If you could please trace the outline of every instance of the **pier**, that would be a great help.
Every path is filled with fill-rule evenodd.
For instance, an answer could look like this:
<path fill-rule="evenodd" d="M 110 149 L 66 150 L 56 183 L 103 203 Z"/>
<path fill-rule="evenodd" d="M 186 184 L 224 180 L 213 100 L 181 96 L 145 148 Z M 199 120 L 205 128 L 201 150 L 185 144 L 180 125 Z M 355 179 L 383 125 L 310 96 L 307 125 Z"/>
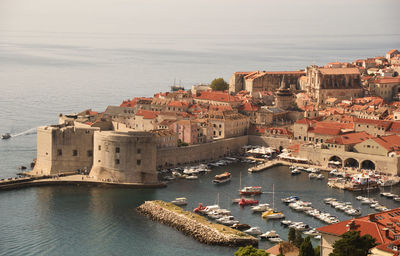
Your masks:
<path fill-rule="evenodd" d="M 231 246 L 234 247 L 250 245 L 258 245 L 258 239 L 242 232 L 223 225 L 212 223 L 202 216 L 196 214 L 188 211 L 186 211 L 179 207 L 167 202 L 156 200 L 158 201 L 147 201 L 137 208 L 138 211 L 153 220 L 160 222 L 176 229 L 202 243 L 213 245 Z"/>
<path fill-rule="evenodd" d="M 266 162 L 260 164 L 253 167 L 248 168 L 248 172 L 257 172 L 261 171 L 277 166 L 283 166 L 281 165 L 290 166 L 294 165 L 293 166 L 309 168 L 317 168 L 321 170 L 322 171 L 330 172 L 333 168 L 318 166 L 320 165 L 307 164 L 301 163 L 297 163 L 283 160 L 279 159 L 281 160 L 273 160 Z"/>

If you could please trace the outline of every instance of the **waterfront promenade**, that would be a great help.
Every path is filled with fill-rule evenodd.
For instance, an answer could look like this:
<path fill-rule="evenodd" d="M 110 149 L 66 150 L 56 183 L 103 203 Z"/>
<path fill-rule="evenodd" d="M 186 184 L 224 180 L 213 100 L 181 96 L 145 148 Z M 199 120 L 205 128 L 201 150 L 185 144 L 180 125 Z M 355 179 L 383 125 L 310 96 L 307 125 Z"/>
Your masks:
<path fill-rule="evenodd" d="M 279 159 L 275 159 L 270 161 L 269 161 L 255 166 L 248 169 L 249 172 L 258 172 L 277 166 L 282 166 L 280 165 L 289 166 L 294 166 L 308 168 L 317 168 L 321 170 L 321 171 L 325 171 L 328 172 L 334 169 L 335 168 L 323 167 L 319 165 L 306 164 L 300 163 L 296 163 Z"/>

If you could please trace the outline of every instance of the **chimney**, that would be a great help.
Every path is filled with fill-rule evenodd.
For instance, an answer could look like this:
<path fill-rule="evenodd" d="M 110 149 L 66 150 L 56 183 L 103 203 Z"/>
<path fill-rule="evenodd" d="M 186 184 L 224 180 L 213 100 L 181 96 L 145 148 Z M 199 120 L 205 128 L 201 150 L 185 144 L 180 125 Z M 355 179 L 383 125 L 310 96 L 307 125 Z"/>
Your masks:
<path fill-rule="evenodd" d="M 369 217 L 369 221 L 374 222 L 376 221 L 376 217 L 375 214 L 370 214 Z"/>
<path fill-rule="evenodd" d="M 389 228 L 384 228 L 381 230 L 385 232 L 385 237 L 388 238 L 389 238 Z"/>

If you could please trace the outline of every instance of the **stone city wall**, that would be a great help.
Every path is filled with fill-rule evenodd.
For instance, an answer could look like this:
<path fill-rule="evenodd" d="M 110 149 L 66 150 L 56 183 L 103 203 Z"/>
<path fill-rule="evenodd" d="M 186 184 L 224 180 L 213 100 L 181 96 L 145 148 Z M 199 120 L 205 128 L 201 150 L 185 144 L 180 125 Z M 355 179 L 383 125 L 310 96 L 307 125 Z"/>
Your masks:
<path fill-rule="evenodd" d="M 243 136 L 239 137 L 231 138 L 227 139 L 219 140 L 213 142 L 183 147 L 171 148 L 163 148 L 157 150 L 157 168 L 172 167 L 181 165 L 197 163 L 205 161 L 211 161 L 216 160 L 225 156 L 236 154 L 241 152 L 243 146 L 248 144 L 248 136 Z"/>
<path fill-rule="evenodd" d="M 286 148 L 292 144 L 292 140 L 287 138 L 281 137 L 266 136 L 248 135 L 249 139 L 248 144 L 250 145 L 259 146 L 272 147 L 278 149 L 281 147 Z"/>

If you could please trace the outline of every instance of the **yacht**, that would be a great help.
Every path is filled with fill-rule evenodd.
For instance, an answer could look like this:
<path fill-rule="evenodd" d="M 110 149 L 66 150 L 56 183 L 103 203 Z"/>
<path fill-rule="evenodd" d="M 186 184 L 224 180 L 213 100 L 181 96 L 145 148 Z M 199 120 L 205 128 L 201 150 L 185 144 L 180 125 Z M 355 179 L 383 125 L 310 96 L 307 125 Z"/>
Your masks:
<path fill-rule="evenodd" d="M 260 186 L 252 186 L 248 187 L 244 187 L 243 189 L 239 190 L 240 194 L 243 195 L 258 195 L 262 193 L 261 188 Z"/>
<path fill-rule="evenodd" d="M 187 205 L 187 199 L 184 197 L 180 197 L 182 198 L 177 198 L 174 200 L 170 202 L 172 203 L 179 206 L 183 205 Z"/>
<path fill-rule="evenodd" d="M 218 175 L 215 176 L 213 180 L 214 185 L 215 184 L 218 184 L 225 183 L 231 180 L 231 173 L 229 172 L 225 172 L 225 173 Z"/>
<path fill-rule="evenodd" d="M 265 233 L 260 235 L 260 238 L 265 239 L 275 238 L 279 238 L 280 237 L 279 234 L 277 234 L 275 230 L 271 230 Z"/>
<path fill-rule="evenodd" d="M 326 177 L 322 174 L 319 174 L 315 177 L 318 179 L 323 179 Z"/>
<path fill-rule="evenodd" d="M 275 238 L 271 238 L 268 240 L 275 243 L 279 243 L 284 242 L 282 241 L 284 240 L 279 237 Z"/>
<path fill-rule="evenodd" d="M 252 212 L 262 212 L 266 211 L 270 209 L 269 207 L 270 205 L 266 203 L 264 204 L 260 204 L 256 206 L 252 206 L 251 209 Z"/>
<path fill-rule="evenodd" d="M 185 178 L 188 180 L 197 180 L 198 178 L 198 176 L 194 175 L 190 175 Z"/>
<path fill-rule="evenodd" d="M 248 229 L 243 231 L 243 232 L 248 234 L 251 235 L 257 236 L 263 234 L 259 227 L 252 227 Z"/>
<path fill-rule="evenodd" d="M 278 219 L 285 218 L 285 215 L 281 212 L 276 211 L 272 210 L 269 210 L 267 211 L 262 214 L 262 218 L 271 219 Z"/>
<path fill-rule="evenodd" d="M 301 171 L 297 169 L 295 169 L 291 171 L 291 175 L 296 175 L 301 174 Z"/>

